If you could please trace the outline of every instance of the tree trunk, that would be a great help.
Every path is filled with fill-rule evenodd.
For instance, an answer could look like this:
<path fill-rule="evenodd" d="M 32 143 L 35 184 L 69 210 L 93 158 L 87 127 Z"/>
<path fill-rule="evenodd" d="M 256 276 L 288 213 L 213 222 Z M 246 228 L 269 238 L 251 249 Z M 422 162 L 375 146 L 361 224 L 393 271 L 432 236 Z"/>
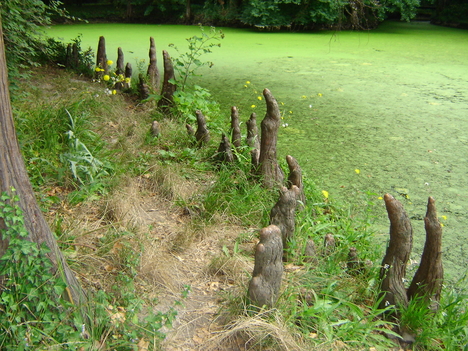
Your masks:
<path fill-rule="evenodd" d="M 426 234 L 426 240 L 419 267 L 414 276 L 407 293 L 409 300 L 419 295 L 425 297 L 431 304 L 432 309 L 437 309 L 440 299 L 440 295 L 442 288 L 443 276 L 442 253 L 441 247 L 442 245 L 442 227 L 438 219 L 435 204 L 435 200 L 429 196 L 427 207 L 426 217 L 424 217 Z"/>
<path fill-rule="evenodd" d="M 263 178 L 263 185 L 268 188 L 272 188 L 272 187 L 282 183 L 284 179 L 284 175 L 278 163 L 276 150 L 277 146 L 277 136 L 281 118 L 280 111 L 276 100 L 268 89 L 264 89 L 263 94 L 265 98 L 267 109 L 266 115 L 261 124 L 261 141 L 259 161 L 259 166 L 260 174 Z"/>
<path fill-rule="evenodd" d="M 162 97 L 159 101 L 158 104 L 159 107 L 162 107 L 165 112 L 168 112 L 173 105 L 173 95 L 176 90 L 176 85 L 171 82 L 175 79 L 175 75 L 173 65 L 170 56 L 167 51 L 163 50 L 164 72 L 164 77 L 162 91 L 161 93 Z"/>
<path fill-rule="evenodd" d="M 239 149 L 241 145 L 241 135 L 240 126 L 239 115 L 237 107 L 233 106 L 231 109 L 231 137 L 232 143 L 236 149 Z"/>
<path fill-rule="evenodd" d="M 283 249 L 280 229 L 274 224 L 260 230 L 260 241 L 257 245 L 255 251 L 255 264 L 248 290 L 248 295 L 251 301 L 256 305 L 260 307 L 265 306 L 272 307 L 278 299 L 283 271 L 282 257 Z"/>
<path fill-rule="evenodd" d="M 191 23 L 192 15 L 191 4 L 191 0 L 186 0 L 185 5 L 185 24 L 189 24 Z"/>
<path fill-rule="evenodd" d="M 0 173 L 0 192 L 10 192 L 12 187 L 16 189 L 16 193 L 19 197 L 19 205 L 23 212 L 26 230 L 29 234 L 28 239 L 38 244 L 46 243 L 50 250 L 48 256 L 56 267 L 60 266 L 64 273 L 72 301 L 77 304 L 85 302 L 86 298 L 84 293 L 79 283 L 67 264 L 59 249 L 52 233 L 38 205 L 30 182 L 27 173 L 16 136 L 11 107 L 8 87 L 6 63 L 2 27 L 0 18 L 0 132 Z M 5 252 L 9 244 L 0 237 L 0 258 Z M 5 229 L 5 224 L 3 220 L 0 221 L 0 229 Z"/>
<path fill-rule="evenodd" d="M 380 309 L 389 305 L 402 306 L 406 306 L 408 302 L 406 291 L 403 283 L 406 273 L 406 267 L 412 248 L 412 227 L 408 216 L 403 208 L 402 204 L 389 194 L 385 194 L 384 198 L 390 222 L 390 242 L 383 260 L 380 275 L 381 282 L 380 291 L 384 296 L 380 304 Z"/>
<path fill-rule="evenodd" d="M 150 37 L 150 45 L 149 56 L 150 62 L 148 67 L 147 74 L 149 78 L 149 82 L 151 87 L 156 93 L 160 93 L 160 76 L 159 71 L 157 65 L 156 51 L 155 42 L 153 37 Z"/>

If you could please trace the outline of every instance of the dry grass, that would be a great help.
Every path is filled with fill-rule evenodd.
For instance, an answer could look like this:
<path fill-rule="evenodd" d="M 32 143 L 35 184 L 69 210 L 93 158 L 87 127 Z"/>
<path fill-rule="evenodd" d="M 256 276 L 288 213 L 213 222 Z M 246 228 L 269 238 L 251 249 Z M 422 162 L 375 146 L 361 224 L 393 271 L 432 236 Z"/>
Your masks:
<path fill-rule="evenodd" d="M 282 318 L 281 314 L 277 310 L 273 309 L 260 312 L 252 316 L 241 315 L 236 318 L 226 326 L 224 330 L 218 333 L 210 339 L 206 346 L 206 350 L 218 350 L 222 344 L 237 342 L 244 339 L 244 350 L 283 350 L 288 351 L 311 350 L 301 339 L 300 335 L 293 333 Z"/>

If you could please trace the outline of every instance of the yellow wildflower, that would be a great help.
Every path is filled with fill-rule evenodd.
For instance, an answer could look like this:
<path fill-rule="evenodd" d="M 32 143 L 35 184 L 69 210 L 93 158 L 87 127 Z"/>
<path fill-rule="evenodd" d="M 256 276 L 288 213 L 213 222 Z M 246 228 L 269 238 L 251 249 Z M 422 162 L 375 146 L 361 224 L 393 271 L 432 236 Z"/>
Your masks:
<path fill-rule="evenodd" d="M 262 96 L 258 96 L 257 99 L 261 101 L 262 100 Z"/>
<path fill-rule="evenodd" d="M 98 67 L 96 67 L 95 70 L 96 72 L 100 72 L 102 70 Z"/>
<path fill-rule="evenodd" d="M 441 217 L 443 220 L 447 220 L 447 216 L 443 215 Z"/>
<path fill-rule="evenodd" d="M 112 95 L 116 95 L 117 91 L 115 89 L 113 90 L 112 91 Z"/>
<path fill-rule="evenodd" d="M 125 83 L 130 83 L 131 79 L 132 78 L 129 77 L 125 78 Z"/>
<path fill-rule="evenodd" d="M 246 84 L 250 84 L 250 81 L 246 81 Z"/>
<path fill-rule="evenodd" d="M 246 85 L 243 86 L 246 88 L 248 88 L 248 86 Z"/>
<path fill-rule="evenodd" d="M 378 199 L 379 200 L 383 200 L 383 197 L 379 196 Z"/>
<path fill-rule="evenodd" d="M 111 60 L 107 60 L 107 65 L 109 65 L 109 66 L 113 64 L 113 61 Z"/>
<path fill-rule="evenodd" d="M 108 75 L 104 75 L 103 78 L 104 81 L 109 81 L 110 80 L 110 76 Z"/>
<path fill-rule="evenodd" d="M 255 105 L 251 105 L 251 108 L 255 108 L 257 106 Z"/>
<path fill-rule="evenodd" d="M 325 190 L 322 190 L 322 195 L 323 193 L 324 198 L 328 199 L 329 195 L 329 192 Z"/>
<path fill-rule="evenodd" d="M 302 99 L 306 99 L 308 97 L 304 95 L 301 96 Z"/>
<path fill-rule="evenodd" d="M 318 93 L 317 96 L 322 97 L 324 95 L 322 93 Z"/>
<path fill-rule="evenodd" d="M 359 169 L 355 169 L 356 174 L 360 174 L 360 170 Z"/>

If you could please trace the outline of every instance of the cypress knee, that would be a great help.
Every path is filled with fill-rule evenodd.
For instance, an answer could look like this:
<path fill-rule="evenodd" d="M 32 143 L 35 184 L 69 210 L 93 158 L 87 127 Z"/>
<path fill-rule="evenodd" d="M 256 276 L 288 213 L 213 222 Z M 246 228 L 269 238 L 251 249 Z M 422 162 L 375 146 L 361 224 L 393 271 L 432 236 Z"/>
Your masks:
<path fill-rule="evenodd" d="M 427 207 L 427 212 L 424 219 L 426 235 L 426 240 L 419 267 L 414 276 L 407 293 L 410 300 L 418 295 L 426 297 L 428 304 L 430 301 L 432 309 L 437 309 L 442 288 L 443 278 L 442 249 L 442 227 L 438 219 L 435 204 L 435 200 L 429 196 Z"/>
<path fill-rule="evenodd" d="M 283 271 L 282 257 L 283 249 L 280 229 L 274 224 L 260 230 L 260 241 L 257 245 L 255 251 L 255 263 L 251 281 L 248 290 L 248 295 L 252 303 L 260 307 L 264 306 L 271 307 L 275 304 L 278 299 Z"/>
<path fill-rule="evenodd" d="M 385 194 L 384 199 L 390 223 L 390 239 L 386 254 L 382 262 L 382 266 L 380 274 L 381 283 L 380 288 L 383 298 L 380 304 L 380 309 L 389 305 L 402 306 L 406 306 L 408 302 L 406 291 L 403 283 L 406 273 L 406 266 L 411 252 L 413 239 L 412 228 L 409 218 L 401 203 L 389 194 Z"/>
<path fill-rule="evenodd" d="M 276 185 L 283 183 L 284 175 L 278 163 L 277 156 L 277 137 L 281 119 L 281 116 L 278 104 L 276 100 L 268 89 L 264 89 L 263 94 L 264 95 L 267 107 L 267 111 L 265 117 L 261 123 L 261 137 L 259 161 L 259 168 L 260 174 L 263 178 L 263 185 L 268 188 L 271 188 Z"/>

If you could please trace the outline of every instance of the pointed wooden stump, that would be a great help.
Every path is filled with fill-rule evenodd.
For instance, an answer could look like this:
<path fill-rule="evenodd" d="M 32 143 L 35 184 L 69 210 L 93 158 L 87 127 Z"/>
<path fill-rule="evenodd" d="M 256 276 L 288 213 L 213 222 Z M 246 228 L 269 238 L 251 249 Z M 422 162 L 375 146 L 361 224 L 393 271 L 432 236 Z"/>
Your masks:
<path fill-rule="evenodd" d="M 256 114 L 252 113 L 249 119 L 246 123 L 247 129 L 247 144 L 251 149 L 250 153 L 251 157 L 252 167 L 255 174 L 259 166 L 260 144 L 256 119 Z"/>
<path fill-rule="evenodd" d="M 400 306 L 407 306 L 408 300 L 403 281 L 406 275 L 406 266 L 411 252 L 413 239 L 413 230 L 408 216 L 401 203 L 389 194 L 385 194 L 384 199 L 390 223 L 390 240 L 382 265 L 380 276 L 381 281 L 380 290 L 383 297 L 379 307 L 383 308 L 389 305 Z"/>
<path fill-rule="evenodd" d="M 288 243 L 294 235 L 295 227 L 295 213 L 297 206 L 297 198 L 299 195 L 299 189 L 294 185 L 289 189 L 283 186 L 280 190 L 280 196 L 278 201 L 272 209 L 270 213 L 270 224 L 275 225 L 280 228 L 281 233 L 282 237 L 283 248 L 287 250 Z"/>
<path fill-rule="evenodd" d="M 161 134 L 161 129 L 160 125 L 158 121 L 153 121 L 150 129 L 151 135 L 156 138 L 158 138 Z"/>
<path fill-rule="evenodd" d="M 124 55 L 122 50 L 119 46 L 117 53 L 116 69 L 116 73 L 120 78 L 120 76 L 124 76 L 125 72 L 124 61 Z M 123 81 L 117 81 L 115 85 L 115 89 L 120 91 L 121 90 L 125 87 L 125 82 Z"/>
<path fill-rule="evenodd" d="M 303 259 L 304 262 L 313 263 L 317 263 L 317 252 L 315 242 L 311 239 L 309 239 L 306 244 L 304 252 Z"/>
<path fill-rule="evenodd" d="M 124 84 L 124 89 L 127 90 L 131 88 L 132 69 L 132 67 L 130 63 L 127 63 L 125 69 L 125 80 L 126 80 Z"/>
<path fill-rule="evenodd" d="M 204 116 L 200 110 L 197 110 L 196 113 L 197 123 L 198 127 L 195 133 L 195 137 L 197 141 L 197 146 L 202 146 L 206 144 L 210 141 L 210 134 L 208 128 L 207 130 L 206 120 Z"/>
<path fill-rule="evenodd" d="M 426 240 L 420 264 L 407 291 L 408 298 L 412 299 L 417 296 L 421 296 L 425 297 L 427 302 L 431 304 L 431 309 L 437 309 L 442 288 L 443 278 L 442 249 L 442 227 L 437 217 L 437 213 L 435 205 L 435 200 L 429 196 L 427 207 L 427 212 L 424 219 L 426 234 Z"/>
<path fill-rule="evenodd" d="M 149 98 L 150 92 L 149 86 L 147 85 L 145 80 L 142 74 L 139 74 L 139 83 L 138 88 L 141 100 L 145 100 Z"/>
<path fill-rule="evenodd" d="M 231 109 L 231 137 L 232 143 L 236 149 L 239 149 L 241 145 L 241 135 L 240 124 L 239 115 L 237 107 L 233 106 Z"/>
<path fill-rule="evenodd" d="M 107 62 L 106 47 L 104 35 L 99 38 L 98 46 L 96 64 L 96 66 L 104 70 L 105 71 L 95 72 L 95 78 L 100 79 L 103 75 L 108 74 L 108 67 Z"/>
<path fill-rule="evenodd" d="M 268 188 L 271 188 L 283 183 L 284 177 L 283 172 L 279 166 L 277 158 L 277 137 L 281 119 L 280 111 L 276 100 L 268 89 L 264 89 L 263 94 L 264 95 L 267 107 L 267 111 L 265 117 L 261 123 L 261 136 L 259 162 L 259 170 L 260 174 L 263 178 L 263 185 Z"/>
<path fill-rule="evenodd" d="M 278 298 L 280 289 L 283 270 L 282 258 L 283 252 L 281 233 L 280 229 L 274 224 L 260 230 L 260 241 L 257 245 L 255 251 L 255 264 L 248 290 L 248 295 L 252 303 L 260 307 L 264 306 L 271 307 L 275 304 Z"/>
<path fill-rule="evenodd" d="M 289 155 L 285 157 L 289 168 L 288 185 L 289 189 L 294 185 L 298 187 L 299 191 L 298 200 L 303 204 L 299 207 L 304 208 L 306 201 L 302 177 L 302 171 L 296 159 Z"/>
<path fill-rule="evenodd" d="M 229 138 L 224 134 L 222 134 L 222 139 L 217 151 L 216 160 L 219 163 L 230 163 L 234 162 L 234 156 L 232 152 L 231 145 L 229 141 Z"/>
<path fill-rule="evenodd" d="M 176 90 L 176 86 L 173 82 L 175 79 L 175 75 L 173 65 L 170 56 L 166 50 L 163 50 L 164 73 L 164 77 L 162 89 L 161 94 L 162 96 L 157 105 L 162 108 L 165 113 L 169 112 L 170 108 L 174 105 L 173 96 Z"/>
<path fill-rule="evenodd" d="M 160 91 L 160 74 L 157 65 L 156 49 L 155 42 L 153 37 L 150 37 L 149 62 L 148 70 L 147 71 L 147 75 L 151 89 L 157 93 L 161 92 Z"/>

